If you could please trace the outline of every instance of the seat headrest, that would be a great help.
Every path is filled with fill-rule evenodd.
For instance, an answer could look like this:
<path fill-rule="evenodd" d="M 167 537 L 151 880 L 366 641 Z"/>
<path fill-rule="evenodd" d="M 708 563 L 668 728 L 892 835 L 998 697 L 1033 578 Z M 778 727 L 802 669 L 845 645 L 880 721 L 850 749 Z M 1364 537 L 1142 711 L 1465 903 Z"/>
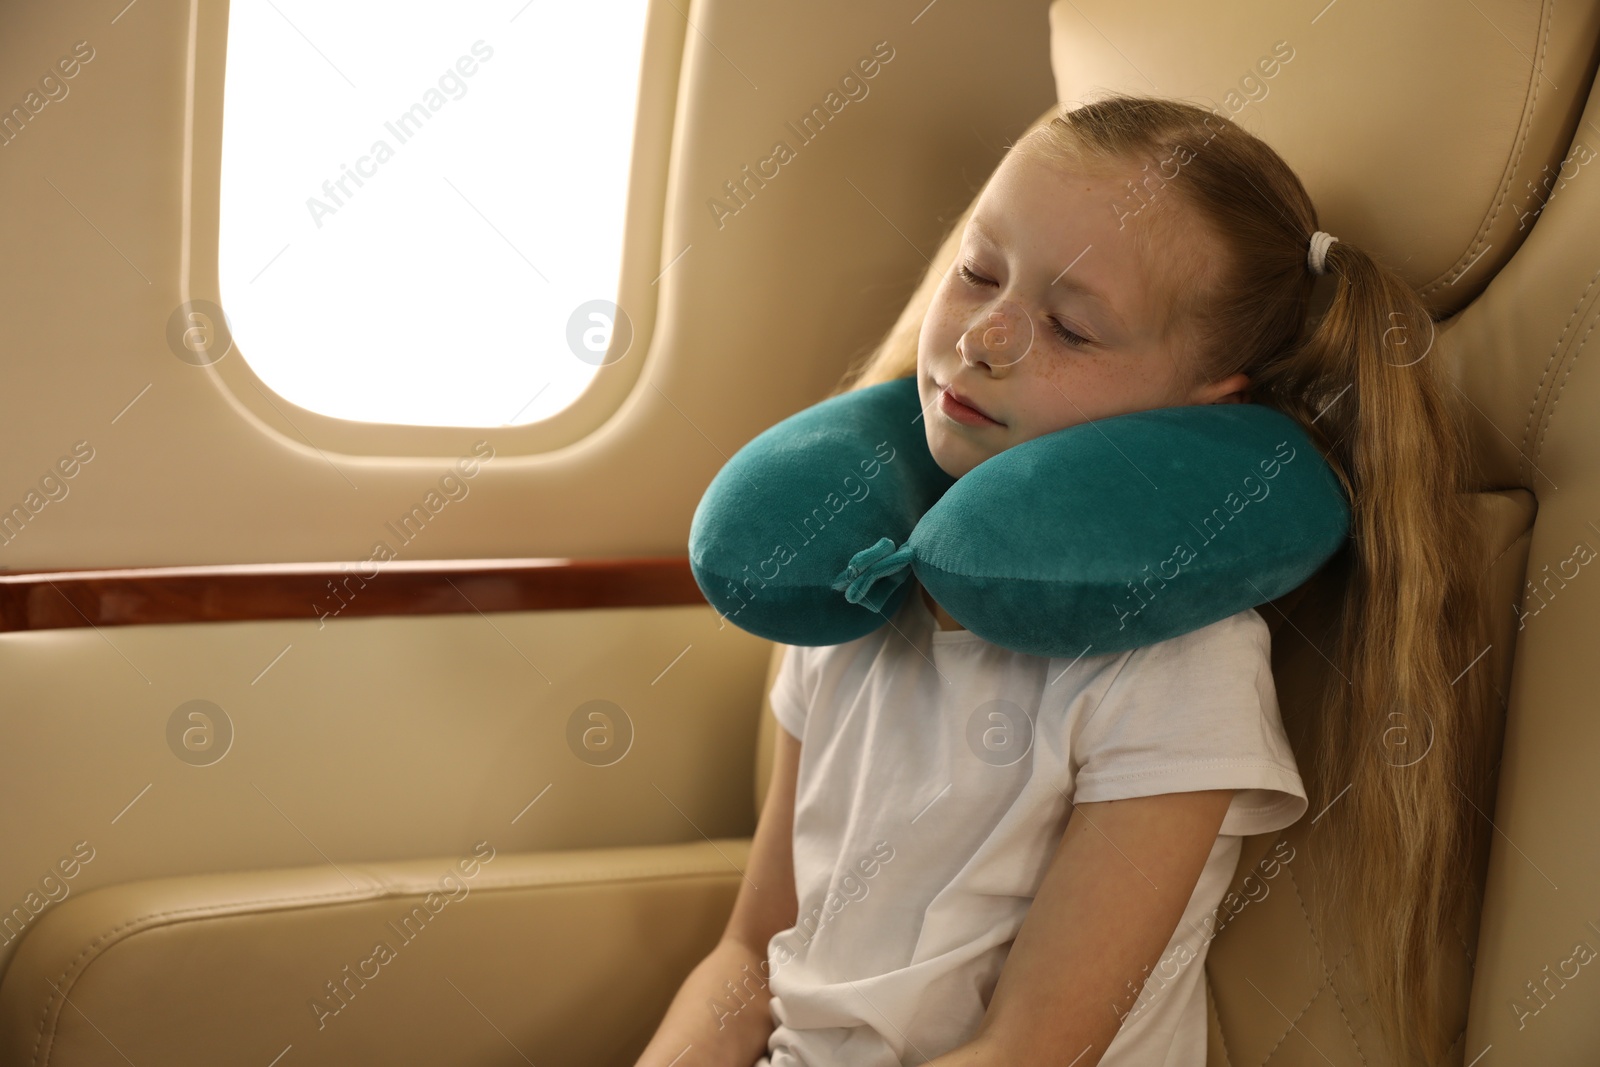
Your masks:
<path fill-rule="evenodd" d="M 1315 3 L 1291 9 L 1263 0 L 1209 6 L 1178 2 L 1127 4 L 1113 0 L 1057 0 L 1050 6 L 1051 54 L 1059 101 L 1071 107 L 1108 90 L 1172 97 L 1213 108 L 1269 143 L 1301 177 L 1317 208 L 1322 229 L 1363 248 L 1392 267 L 1417 289 L 1437 318 L 1453 314 L 1481 292 L 1526 237 L 1560 175 L 1570 180 L 1579 167 L 1600 167 L 1600 130 L 1577 127 L 1595 69 L 1600 31 L 1600 0 L 1530 3 L 1515 0 L 1410 0 L 1402 4 Z"/>

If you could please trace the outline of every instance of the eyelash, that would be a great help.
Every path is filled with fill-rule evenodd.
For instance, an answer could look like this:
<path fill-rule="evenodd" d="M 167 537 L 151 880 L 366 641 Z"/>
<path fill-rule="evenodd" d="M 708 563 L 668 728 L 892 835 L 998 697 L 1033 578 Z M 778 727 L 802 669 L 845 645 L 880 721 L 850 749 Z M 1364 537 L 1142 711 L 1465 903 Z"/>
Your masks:
<path fill-rule="evenodd" d="M 1088 339 L 1081 336 L 1067 328 L 1058 321 L 1053 318 L 1049 320 L 1053 331 L 1062 342 L 1073 347 L 1084 347 L 1091 343 Z M 971 285 L 996 284 L 972 272 L 965 264 L 957 266 L 958 275 Z"/>

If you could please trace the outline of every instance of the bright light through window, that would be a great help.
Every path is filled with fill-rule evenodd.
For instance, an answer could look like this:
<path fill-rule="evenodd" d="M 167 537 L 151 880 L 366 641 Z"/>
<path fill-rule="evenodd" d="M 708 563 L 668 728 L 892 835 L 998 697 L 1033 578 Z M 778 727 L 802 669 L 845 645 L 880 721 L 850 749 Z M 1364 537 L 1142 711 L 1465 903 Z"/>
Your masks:
<path fill-rule="evenodd" d="M 537 421 L 566 407 L 631 336 L 630 319 L 609 314 L 616 299 L 646 0 L 356 4 L 345 0 L 231 0 L 229 18 L 221 182 L 220 295 L 236 344 L 255 372 L 279 394 L 308 409 L 346 419 L 424 425 L 499 425 Z"/>

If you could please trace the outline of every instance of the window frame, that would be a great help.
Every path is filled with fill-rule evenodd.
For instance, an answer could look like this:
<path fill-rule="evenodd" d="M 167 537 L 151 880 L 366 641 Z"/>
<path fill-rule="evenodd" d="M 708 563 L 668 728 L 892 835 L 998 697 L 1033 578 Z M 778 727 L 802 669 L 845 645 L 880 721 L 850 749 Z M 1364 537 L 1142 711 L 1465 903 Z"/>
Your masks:
<path fill-rule="evenodd" d="M 660 277 L 671 145 L 687 24 L 665 0 L 647 0 L 631 157 L 624 211 L 624 235 L 616 302 L 630 317 L 634 336 L 625 357 L 599 367 L 590 383 L 564 410 L 536 423 L 502 426 L 436 426 L 364 422 L 311 411 L 282 396 L 258 376 L 237 343 L 218 361 L 198 368 L 236 412 L 292 448 L 357 457 L 427 458 L 459 455 L 490 430 L 502 456 L 548 453 L 584 439 L 613 417 L 637 384 L 654 339 L 659 297 L 672 275 Z M 182 171 L 182 229 L 177 300 L 221 302 L 219 277 L 221 158 L 229 0 L 191 0 Z"/>

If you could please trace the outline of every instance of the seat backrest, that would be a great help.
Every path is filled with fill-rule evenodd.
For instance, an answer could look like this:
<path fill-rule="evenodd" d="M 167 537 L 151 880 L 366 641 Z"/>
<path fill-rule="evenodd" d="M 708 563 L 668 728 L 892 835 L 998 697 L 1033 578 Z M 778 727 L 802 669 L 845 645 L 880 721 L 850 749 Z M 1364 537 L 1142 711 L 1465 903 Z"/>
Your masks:
<path fill-rule="evenodd" d="M 1420 0 L 1402 5 L 1313 4 L 1289 10 L 1260 0 L 1224 5 L 1058 0 L 1050 6 L 1051 53 L 1059 100 L 1070 105 L 1105 89 L 1172 96 L 1211 106 L 1270 143 L 1300 175 L 1318 208 L 1322 228 L 1362 247 L 1400 271 L 1440 319 L 1437 349 L 1471 416 L 1479 483 L 1474 503 L 1495 561 L 1484 576 L 1492 642 L 1473 669 L 1489 670 L 1504 698 L 1504 735 L 1491 849 L 1466 877 L 1483 887 L 1481 911 L 1460 931 L 1446 997 L 1457 1036 L 1452 1062 L 1539 1063 L 1590 1062 L 1600 1047 L 1600 982 L 1577 977 L 1600 940 L 1585 903 L 1600 898 L 1600 850 L 1573 844 L 1600 839 L 1600 782 L 1589 768 L 1600 742 L 1584 691 L 1600 609 L 1600 583 L 1581 574 L 1600 549 L 1600 380 L 1579 358 L 1600 317 L 1600 176 L 1600 98 L 1592 90 L 1600 42 L 1600 3 Z M 1352 934 L 1311 925 L 1315 811 L 1285 832 L 1248 839 L 1225 903 L 1231 912 L 1207 955 L 1209 1064 L 1399 1063 L 1367 1013 L 1365 992 L 1345 962 Z M 1317 579 L 1260 610 L 1273 630 L 1273 667 L 1286 726 L 1296 732 L 1326 681 L 1337 618 L 1337 590 Z M 769 779 L 775 723 L 764 696 L 756 784 L 758 811 Z"/>

